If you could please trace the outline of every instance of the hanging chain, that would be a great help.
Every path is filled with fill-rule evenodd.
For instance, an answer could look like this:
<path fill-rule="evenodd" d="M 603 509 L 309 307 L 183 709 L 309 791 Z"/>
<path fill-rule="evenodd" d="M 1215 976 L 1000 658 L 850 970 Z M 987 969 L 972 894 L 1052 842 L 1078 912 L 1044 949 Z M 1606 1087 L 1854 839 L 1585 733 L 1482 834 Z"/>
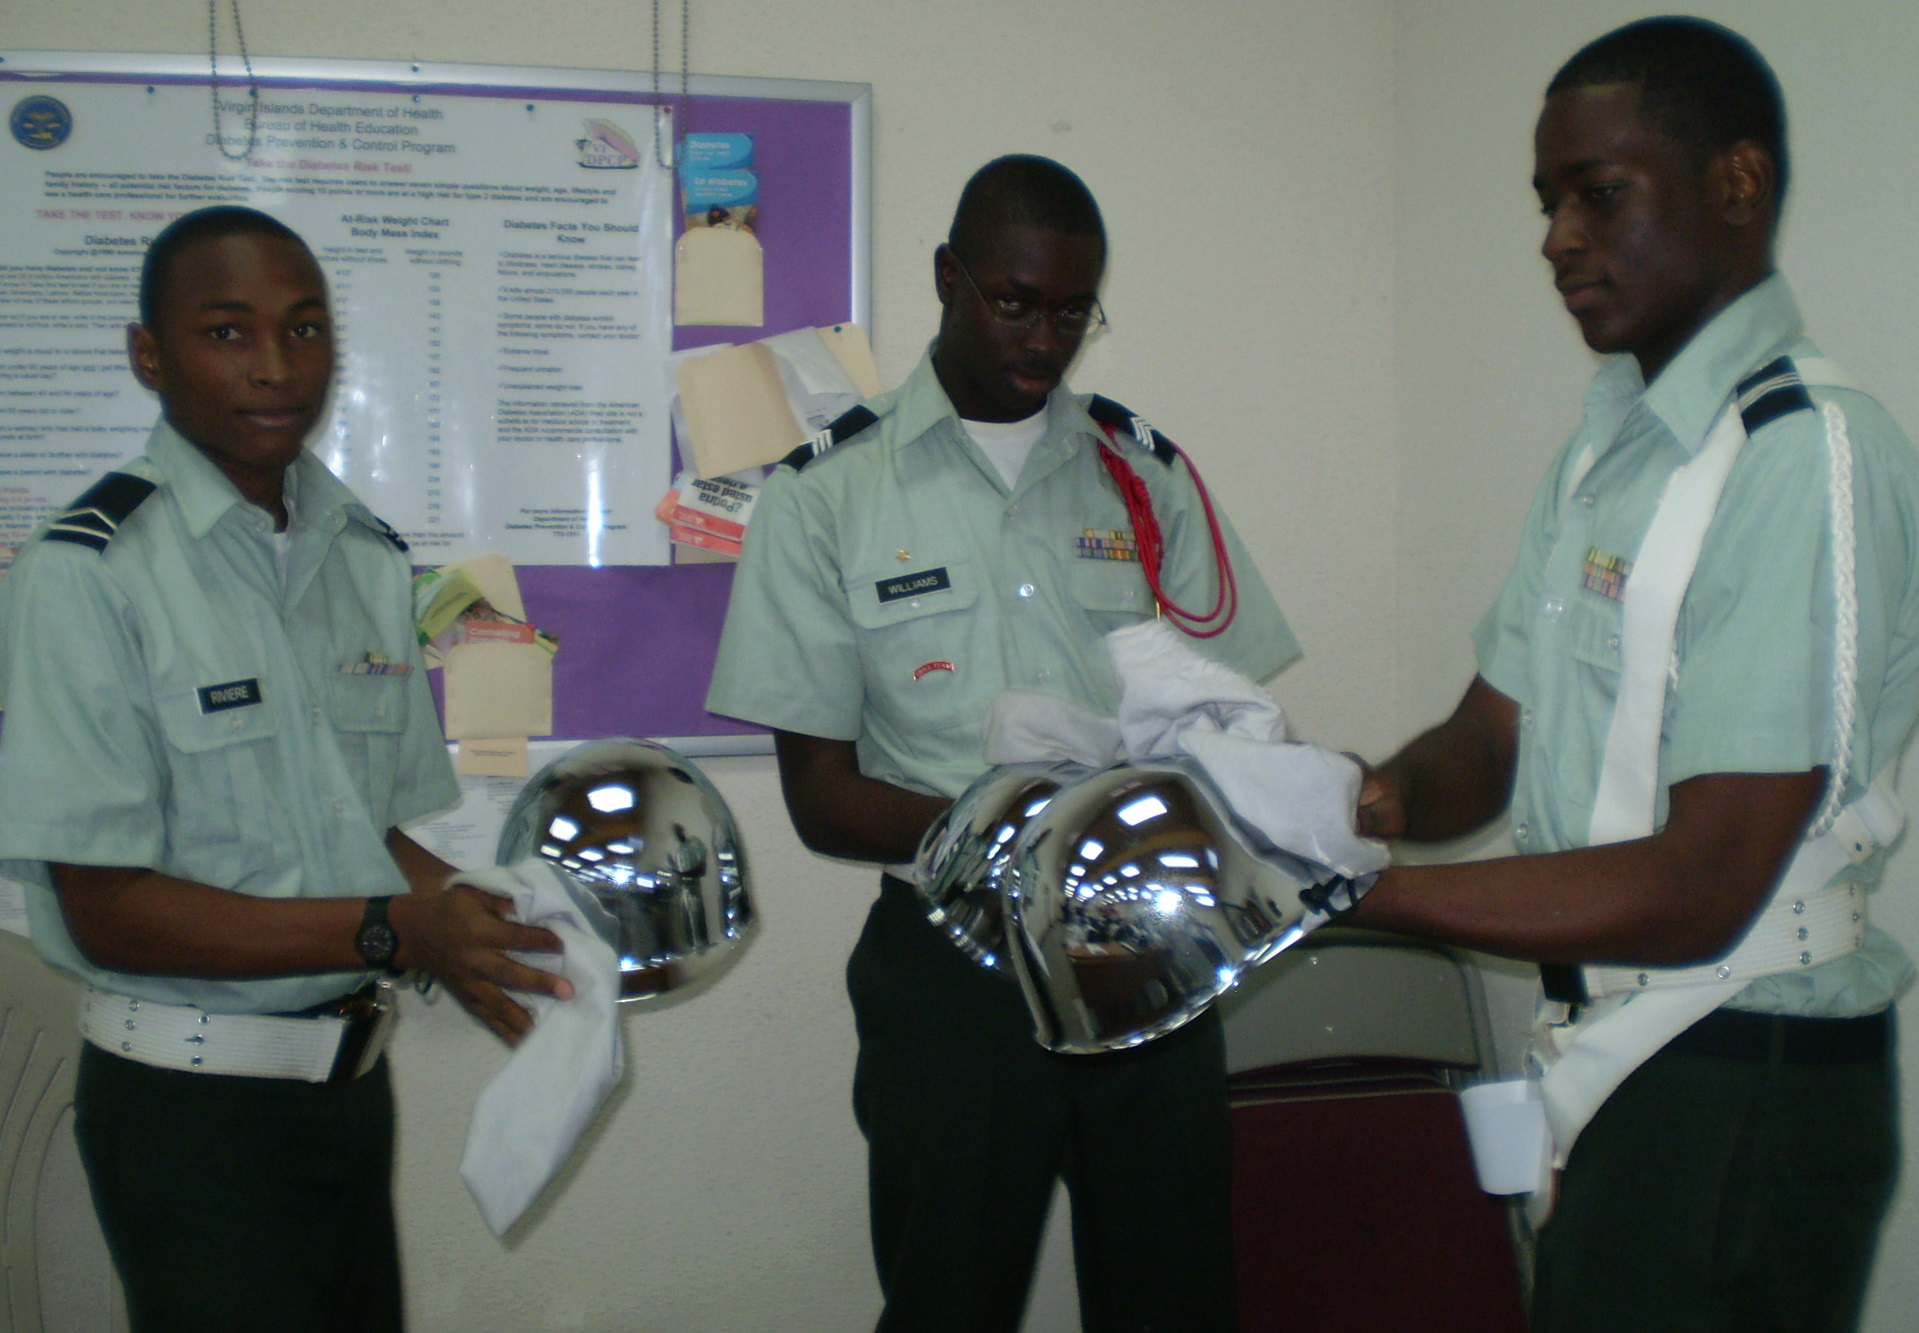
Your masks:
<path fill-rule="evenodd" d="M 247 160 L 257 143 L 257 129 L 260 105 L 258 81 L 252 68 L 241 24 L 239 0 L 231 0 L 231 10 L 240 52 L 247 75 L 250 104 L 248 115 L 246 145 L 237 155 L 226 150 L 222 129 L 217 59 L 217 0 L 208 0 L 209 34 L 210 90 L 215 147 L 229 161 L 239 162 Z"/>
<path fill-rule="evenodd" d="M 673 154 L 674 161 L 670 161 L 662 147 L 660 128 L 661 122 L 660 84 L 661 72 L 661 0 L 652 0 L 651 14 L 652 26 L 652 88 L 655 98 L 653 109 L 653 144 L 656 161 L 663 168 L 671 169 L 677 160 L 677 150 Z M 690 82 L 689 51 L 690 0 L 682 0 L 681 31 L 680 89 L 673 139 L 683 141 L 686 131 L 686 116 Z"/>

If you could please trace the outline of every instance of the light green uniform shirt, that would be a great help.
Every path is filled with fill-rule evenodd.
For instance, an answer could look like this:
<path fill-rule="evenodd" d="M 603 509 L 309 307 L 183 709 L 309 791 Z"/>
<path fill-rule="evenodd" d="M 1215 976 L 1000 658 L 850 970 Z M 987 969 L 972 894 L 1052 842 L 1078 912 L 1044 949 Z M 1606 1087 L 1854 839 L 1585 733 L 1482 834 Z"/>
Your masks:
<path fill-rule="evenodd" d="M 806 735 L 856 742 L 862 773 L 906 788 L 955 797 L 983 770 L 981 724 L 991 699 L 1012 687 L 1053 693 L 1110 714 L 1119 689 L 1101 636 L 1156 614 L 1139 559 L 1128 557 L 1133 523 L 1097 452 L 1101 434 L 1080 400 L 1061 386 L 1048 399 L 1046 428 L 1012 490 L 963 428 L 927 356 L 901 388 L 868 403 L 879 423 L 798 468 L 776 468 L 754 510 L 730 603 L 707 707 L 715 712 Z M 1177 604 L 1203 614 L 1213 608 L 1218 588 L 1212 543 L 1197 492 L 1183 463 L 1166 464 L 1122 430 L 1124 454 L 1149 488 L 1166 549 L 1161 586 Z M 1298 644 L 1222 511 L 1218 517 L 1237 579 L 1239 610 L 1228 632 L 1194 645 L 1255 679 L 1265 679 L 1297 655 Z"/>
<path fill-rule="evenodd" d="M 247 502 L 214 465 L 163 422 L 152 434 L 141 473 L 159 482 L 102 550 L 37 537 L 6 575 L 0 675 L 7 705 L 0 749 L 0 855 L 28 885 L 33 942 L 47 960 L 120 994 L 224 1012 L 290 1012 L 348 992 L 366 978 L 360 973 L 237 980 L 118 974 L 91 966 L 68 938 L 44 862 L 136 866 L 246 894 L 274 898 L 402 894 L 408 887 L 385 847 L 387 829 L 452 804 L 458 795 L 413 633 L 407 560 L 380 524 L 318 460 L 304 453 L 286 475 L 291 537 L 283 586 L 268 514 Z M 382 659 L 410 670 L 383 674 L 351 670 Z"/>
<path fill-rule="evenodd" d="M 1522 853 L 1584 847 L 1620 677 L 1621 582 L 1647 532 L 1670 474 L 1694 456 L 1740 380 L 1781 355 L 1817 357 L 1784 279 L 1774 275 L 1725 309 L 1646 387 L 1633 357 L 1616 357 L 1600 370 L 1586 397 L 1584 422 L 1541 484 L 1526 525 L 1517 565 L 1476 635 L 1480 674 L 1521 706 L 1519 758 L 1511 811 L 1512 836 Z M 1657 825 L 1664 826 L 1669 786 L 1704 773 L 1799 773 L 1832 762 L 1834 604 L 1830 544 L 1828 449 L 1819 412 L 1802 410 L 1779 417 L 1753 433 L 1730 474 L 1681 608 L 1661 743 Z M 1846 795 L 1851 799 L 1898 753 L 1919 714 L 1919 455 L 1881 406 L 1861 393 L 1811 387 L 1814 403 L 1836 402 L 1844 409 L 1854 450 L 1859 626 L 1858 712 Z M 1874 928 L 1861 951 L 1815 968 L 1758 979 L 1730 1007 L 1815 1016 L 1845 1016 L 1883 1009 L 1907 981 L 1913 966 L 1892 938 Z M 1590 440 L 1596 461 L 1569 496 L 1572 468 Z M 1882 855 L 1847 876 L 1876 880 Z"/>

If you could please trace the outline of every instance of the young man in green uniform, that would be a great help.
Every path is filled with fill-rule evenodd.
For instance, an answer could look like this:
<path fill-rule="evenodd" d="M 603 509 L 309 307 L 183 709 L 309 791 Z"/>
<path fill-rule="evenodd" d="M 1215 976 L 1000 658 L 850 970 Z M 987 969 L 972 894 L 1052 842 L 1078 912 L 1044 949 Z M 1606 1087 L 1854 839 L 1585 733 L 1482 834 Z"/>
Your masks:
<path fill-rule="evenodd" d="M 925 827 L 983 770 L 981 725 L 991 699 L 1011 687 L 1045 691 L 1110 714 L 1118 692 L 1101 636 L 1154 614 L 1132 518 L 1099 457 L 1107 433 L 1146 489 L 1165 542 L 1162 591 L 1182 607 L 1208 608 L 1221 590 L 1211 533 L 1191 475 L 1116 404 L 1073 396 L 1061 382 L 1084 336 L 1097 325 L 1106 242 L 1097 206 L 1077 176 L 1047 159 L 1014 156 L 987 164 L 967 186 L 933 272 L 943 312 L 937 341 L 903 386 L 855 411 L 776 470 L 757 506 L 732 598 L 708 707 L 774 728 L 784 791 L 797 830 L 814 851 L 887 865 L 881 894 L 847 970 L 861 1044 L 855 1107 L 868 1142 L 872 1232 L 888 1330 L 1016 1330 L 1055 1178 L 1070 1187 L 1083 1322 L 1088 1330 L 1227 1329 L 1233 1326 L 1223 1041 L 1215 1016 L 1132 1052 L 1058 1057 L 1039 1047 L 1013 978 L 978 968 L 936 932 L 905 875 Z M 1259 680 L 1297 655 L 1294 639 L 1252 563 L 1222 519 L 1222 537 L 1239 582 L 1233 624 L 1201 648 Z"/>
<path fill-rule="evenodd" d="M 326 407 L 334 349 L 324 278 L 306 245 L 279 222 L 251 210 L 219 207 L 186 216 L 155 238 L 142 273 L 140 322 L 128 329 L 132 369 L 163 409 L 144 457 L 107 476 L 25 547 L 5 581 L 5 735 L 0 747 L 0 854 L 28 884 L 33 940 L 44 957 L 89 982 L 75 1109 L 78 1144 L 135 1330 L 375 1330 L 401 1327 L 401 1290 L 390 1189 L 393 1118 L 388 1072 L 373 1045 L 382 1027 L 354 997 L 382 974 L 413 970 L 439 977 L 472 1011 L 511 1042 L 531 1024 L 504 988 L 566 994 L 563 979 L 513 961 L 507 950 L 554 951 L 552 935 L 503 920 L 504 900 L 444 884 L 452 870 L 398 829 L 458 798 L 413 632 L 405 545 L 302 447 Z"/>
<path fill-rule="evenodd" d="M 1836 1330 L 1854 1327 L 1898 1157 L 1889 1005 L 1912 973 L 1904 951 L 1865 921 L 1866 892 L 1896 826 L 1868 785 L 1896 759 L 1919 709 L 1919 461 L 1899 428 L 1808 343 L 1772 250 L 1787 174 L 1783 103 L 1770 69 L 1743 38 L 1698 19 L 1649 19 L 1587 46 L 1552 81 L 1536 131 L 1534 184 L 1548 220 L 1543 255 L 1589 347 L 1612 356 L 1587 394 L 1585 420 L 1542 483 L 1525 528 L 1518 564 L 1476 637 L 1480 671 L 1451 718 L 1378 767 L 1362 792 L 1361 831 L 1423 840 L 1459 836 L 1510 807 L 1515 858 L 1386 871 L 1353 920 L 1543 963 L 1548 996 L 1568 1006 L 1535 1046 L 1555 1141 L 1566 1156 L 1555 1213 L 1541 1235 L 1533 1327 L 1541 1333 L 1591 1329 Z"/>

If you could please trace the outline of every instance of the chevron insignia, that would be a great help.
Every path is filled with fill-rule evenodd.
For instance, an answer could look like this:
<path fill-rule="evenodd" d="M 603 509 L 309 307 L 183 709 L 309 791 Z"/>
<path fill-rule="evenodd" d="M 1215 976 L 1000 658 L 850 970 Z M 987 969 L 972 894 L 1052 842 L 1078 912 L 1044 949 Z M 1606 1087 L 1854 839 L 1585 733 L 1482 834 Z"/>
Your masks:
<path fill-rule="evenodd" d="M 1791 358 L 1782 356 L 1767 364 L 1738 384 L 1735 394 L 1744 427 L 1749 437 L 1774 420 L 1800 410 L 1811 410 L 1814 404 Z"/>
<path fill-rule="evenodd" d="M 120 526 L 156 488 L 155 482 L 127 473 L 109 472 L 77 499 L 71 507 L 53 519 L 44 539 L 86 546 L 103 553 Z"/>

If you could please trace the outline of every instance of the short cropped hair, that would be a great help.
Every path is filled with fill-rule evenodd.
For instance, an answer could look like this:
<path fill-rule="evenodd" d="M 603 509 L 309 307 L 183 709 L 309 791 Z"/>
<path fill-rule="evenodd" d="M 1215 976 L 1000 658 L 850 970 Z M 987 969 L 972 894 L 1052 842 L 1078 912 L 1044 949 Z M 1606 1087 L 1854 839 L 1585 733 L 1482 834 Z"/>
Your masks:
<path fill-rule="evenodd" d="M 1036 155 L 1011 155 L 998 158 L 979 169 L 964 186 L 948 237 L 948 245 L 964 261 L 978 258 L 986 242 L 986 235 L 995 227 L 1010 224 L 1096 237 L 1104 250 L 1105 230 L 1099 208 L 1090 191 L 1076 174 L 1056 161 Z"/>
<path fill-rule="evenodd" d="M 138 302 L 140 323 L 151 327 L 171 276 L 172 263 L 179 252 L 195 242 L 241 234 L 267 235 L 288 239 L 310 253 L 303 238 L 283 223 L 264 212 L 240 206 L 222 205 L 197 210 L 173 221 L 150 243 L 142 264 Z"/>
<path fill-rule="evenodd" d="M 1600 37 L 1577 52 L 1554 76 L 1546 96 L 1568 89 L 1615 83 L 1638 85 L 1641 110 L 1647 121 L 1692 151 L 1700 162 L 1740 141 L 1754 140 L 1770 153 L 1776 168 L 1778 198 L 1785 195 L 1789 172 L 1784 98 L 1773 70 L 1748 40 L 1719 24 L 1693 17 L 1669 16 L 1639 20 Z"/>

